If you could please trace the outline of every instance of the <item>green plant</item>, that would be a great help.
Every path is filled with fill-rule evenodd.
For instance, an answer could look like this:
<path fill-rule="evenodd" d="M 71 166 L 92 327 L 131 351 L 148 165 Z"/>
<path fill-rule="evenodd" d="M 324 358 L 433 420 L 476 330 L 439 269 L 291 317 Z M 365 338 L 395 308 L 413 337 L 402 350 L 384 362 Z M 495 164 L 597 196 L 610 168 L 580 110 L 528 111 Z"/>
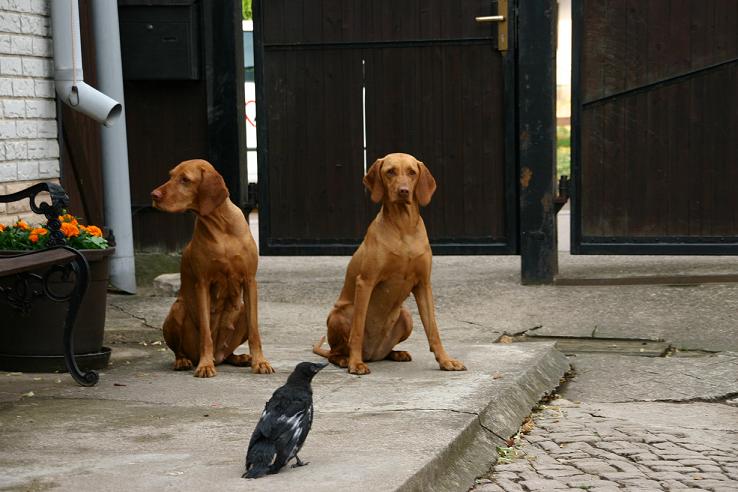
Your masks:
<path fill-rule="evenodd" d="M 31 227 L 27 222 L 20 220 L 11 225 L 0 225 L 0 250 L 33 250 L 42 249 L 46 247 L 50 237 L 49 230 L 42 226 Z M 61 230 L 64 234 L 68 245 L 77 249 L 103 249 L 109 247 L 108 243 L 99 227 L 92 225 L 87 226 L 80 224 L 77 218 L 69 214 L 65 214 L 59 217 L 61 224 Z"/>
<path fill-rule="evenodd" d="M 566 175 L 571 176 L 571 131 L 570 126 L 557 126 L 557 175 L 559 176 Z"/>
<path fill-rule="evenodd" d="M 252 0 L 242 0 L 242 13 L 243 19 L 247 20 L 251 20 L 252 18 Z"/>

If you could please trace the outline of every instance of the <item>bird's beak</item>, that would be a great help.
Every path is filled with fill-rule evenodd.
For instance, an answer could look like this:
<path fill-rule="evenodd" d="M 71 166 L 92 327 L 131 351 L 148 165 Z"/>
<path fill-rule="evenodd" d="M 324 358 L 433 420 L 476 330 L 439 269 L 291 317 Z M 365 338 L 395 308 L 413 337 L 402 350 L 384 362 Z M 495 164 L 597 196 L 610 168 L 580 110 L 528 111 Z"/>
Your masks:
<path fill-rule="evenodd" d="M 315 371 L 316 373 L 318 372 L 329 365 L 327 362 L 322 364 L 317 364 L 318 367 L 317 367 Z"/>

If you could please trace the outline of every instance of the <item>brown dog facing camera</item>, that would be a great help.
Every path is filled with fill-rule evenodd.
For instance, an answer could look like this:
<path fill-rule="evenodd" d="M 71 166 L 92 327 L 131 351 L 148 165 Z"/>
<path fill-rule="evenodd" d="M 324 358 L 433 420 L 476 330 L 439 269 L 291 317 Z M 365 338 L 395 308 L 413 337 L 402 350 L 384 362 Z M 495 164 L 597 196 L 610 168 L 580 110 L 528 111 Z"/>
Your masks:
<path fill-rule="evenodd" d="M 395 153 L 376 160 L 363 179 L 364 186 L 370 191 L 372 201 L 382 203 L 382 207 L 368 229 L 364 239 L 350 261 L 341 293 L 327 320 L 327 338 L 331 350 L 322 348 L 325 336 L 313 347 L 313 352 L 354 374 L 367 374 L 371 371 L 364 362 L 388 359 L 396 361 L 411 361 L 409 352 L 392 350 L 396 345 L 408 338 L 412 331 L 412 317 L 402 303 L 413 292 L 430 347 L 441 369 L 455 371 L 466 369 L 462 362 L 449 357 L 441 342 L 436 322 L 431 283 L 432 254 L 425 226 L 418 207 L 428 205 L 436 188 L 435 180 L 426 166 L 409 154 Z"/>
<path fill-rule="evenodd" d="M 197 363 L 194 375 L 198 377 L 212 377 L 216 375 L 215 366 L 223 362 L 239 366 L 251 366 L 251 372 L 264 374 L 275 372 L 263 355 L 257 321 L 257 286 L 255 277 L 258 263 L 257 248 L 244 214 L 229 198 L 229 194 L 222 177 L 211 164 L 203 160 L 189 160 L 181 163 L 169 172 L 170 179 L 151 193 L 154 208 L 175 213 L 190 211 L 195 212 L 196 218 L 192 239 L 182 253 L 180 292 L 163 325 L 163 332 L 167 345 L 175 354 L 174 370 L 189 370 Z M 248 340 L 250 355 L 236 355 L 232 352 Z"/>

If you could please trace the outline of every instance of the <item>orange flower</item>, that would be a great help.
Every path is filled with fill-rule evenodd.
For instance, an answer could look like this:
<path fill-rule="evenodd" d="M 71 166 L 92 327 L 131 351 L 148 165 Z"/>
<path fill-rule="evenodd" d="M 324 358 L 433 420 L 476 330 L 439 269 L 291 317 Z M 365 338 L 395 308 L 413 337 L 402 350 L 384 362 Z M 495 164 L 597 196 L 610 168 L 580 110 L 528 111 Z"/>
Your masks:
<path fill-rule="evenodd" d="M 102 237 L 103 234 L 101 229 L 99 227 L 92 225 L 90 225 L 85 228 L 84 226 L 79 226 L 93 236 L 98 237 Z"/>
<path fill-rule="evenodd" d="M 74 224 L 69 222 L 65 222 L 61 224 L 61 230 L 66 237 L 77 237 L 80 233 L 79 228 Z"/>
<path fill-rule="evenodd" d="M 29 235 L 29 240 L 33 243 L 37 243 L 39 239 L 39 236 L 47 235 L 48 231 L 46 229 L 42 228 L 34 228 Z"/>
<path fill-rule="evenodd" d="M 0 232 L 4 231 L 6 227 L 2 224 L 0 224 Z"/>
<path fill-rule="evenodd" d="M 59 216 L 59 220 L 64 223 L 64 222 L 69 223 L 76 226 L 78 225 L 78 222 L 76 218 L 70 214 L 65 214 L 61 216 Z"/>
<path fill-rule="evenodd" d="M 23 220 L 19 220 L 16 224 L 16 227 L 20 228 L 24 230 L 29 230 L 31 229 L 29 225 Z"/>

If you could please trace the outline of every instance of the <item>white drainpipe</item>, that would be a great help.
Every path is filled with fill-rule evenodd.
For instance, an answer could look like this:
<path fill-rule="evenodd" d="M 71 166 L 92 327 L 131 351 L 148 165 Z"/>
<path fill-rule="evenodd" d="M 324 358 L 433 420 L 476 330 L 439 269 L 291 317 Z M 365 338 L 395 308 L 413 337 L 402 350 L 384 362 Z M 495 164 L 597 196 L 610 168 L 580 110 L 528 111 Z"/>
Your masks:
<path fill-rule="evenodd" d="M 83 77 L 78 0 L 50 0 L 53 36 L 56 92 L 61 101 L 78 111 L 109 127 L 123 115 L 121 123 L 112 128 L 102 128 L 101 133 L 102 166 L 105 201 L 104 212 L 106 225 L 112 229 L 116 239 L 116 251 L 110 261 L 110 282 L 114 288 L 130 293 L 136 293 L 131 213 L 126 130 L 122 104 L 85 83 Z M 93 28 L 95 32 L 99 87 L 123 102 L 119 31 L 116 0 L 94 0 L 93 5 Z"/>
<path fill-rule="evenodd" d="M 110 128 L 101 128 L 102 172 L 105 203 L 104 212 L 106 223 L 113 229 L 116 239 L 116 250 L 110 261 L 110 283 L 119 290 L 132 294 L 136 293 L 135 262 L 133 239 L 128 154 L 125 112 L 123 110 L 120 123 Z M 117 0 L 94 0 L 91 4 L 96 53 L 98 87 L 124 104 L 124 94 Z"/>
<path fill-rule="evenodd" d="M 111 126 L 118 118 L 123 110 L 121 104 L 85 83 L 83 75 L 81 49 L 81 43 L 77 0 L 51 0 L 51 12 L 53 37 L 56 92 L 60 100 L 74 109 L 87 115 L 106 126 Z"/>

